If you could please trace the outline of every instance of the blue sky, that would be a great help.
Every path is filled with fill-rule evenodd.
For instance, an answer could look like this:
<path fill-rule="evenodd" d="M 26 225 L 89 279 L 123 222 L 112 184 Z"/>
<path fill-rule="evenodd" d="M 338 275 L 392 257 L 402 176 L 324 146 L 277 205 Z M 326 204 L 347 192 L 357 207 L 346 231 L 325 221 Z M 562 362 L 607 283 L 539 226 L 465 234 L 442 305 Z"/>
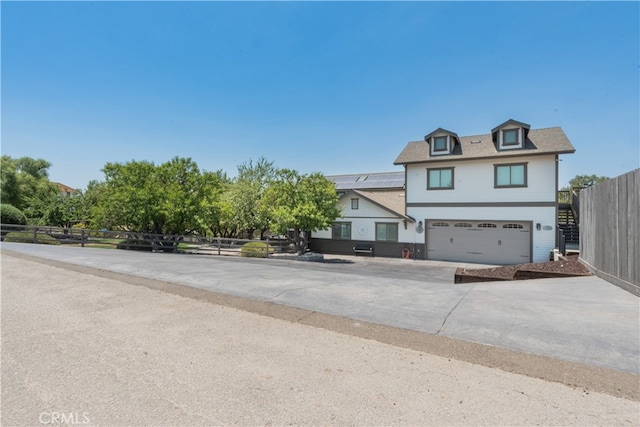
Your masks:
<path fill-rule="evenodd" d="M 2 155 L 41 157 L 53 163 L 49 179 L 83 189 L 91 179 L 102 180 L 104 163 L 146 160 L 162 163 L 176 156 L 193 158 L 203 170 L 224 170 L 233 177 L 240 163 L 263 156 L 281 167 L 328 175 L 403 170 L 392 163 L 408 141 L 418 140 L 440 126 L 464 136 L 484 134 L 511 117 L 537 128 L 561 126 L 576 148 L 576 154 L 561 156 L 560 185 L 578 174 L 619 175 L 640 167 L 639 2 L 60 2 L 1 2 L 1 83 Z"/>

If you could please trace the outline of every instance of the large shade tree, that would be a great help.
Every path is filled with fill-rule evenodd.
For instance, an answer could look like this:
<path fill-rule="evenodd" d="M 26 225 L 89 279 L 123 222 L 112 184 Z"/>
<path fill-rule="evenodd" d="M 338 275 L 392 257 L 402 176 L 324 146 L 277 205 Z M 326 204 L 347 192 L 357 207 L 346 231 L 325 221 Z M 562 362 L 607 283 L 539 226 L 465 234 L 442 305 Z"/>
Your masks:
<path fill-rule="evenodd" d="M 189 158 L 176 157 L 160 165 L 145 161 L 132 161 L 124 164 L 118 163 L 107 163 L 103 169 L 106 178 L 96 213 L 95 221 L 102 227 L 124 229 L 149 234 L 182 235 L 200 231 L 203 223 L 212 221 L 210 216 L 215 214 L 215 209 L 207 211 L 203 209 L 203 201 L 211 200 L 211 194 L 216 185 L 214 181 L 219 174 L 201 173 L 196 163 Z"/>
<path fill-rule="evenodd" d="M 270 211 L 264 200 L 265 193 L 275 178 L 277 170 L 273 163 L 262 157 L 256 163 L 251 160 L 238 166 L 238 175 L 226 193 L 224 199 L 233 213 L 233 226 L 246 237 L 252 238 L 257 229 L 260 233 L 260 237 L 264 237 L 264 233 L 269 229 L 270 217 Z"/>
<path fill-rule="evenodd" d="M 337 206 L 338 196 L 335 190 L 335 184 L 320 173 L 307 174 L 301 175 L 296 171 L 288 169 L 282 169 L 277 172 L 275 179 L 266 191 L 264 201 L 268 207 L 270 218 L 270 229 L 277 233 L 285 233 L 288 229 L 293 229 L 296 243 L 299 252 L 303 252 L 306 247 L 309 232 L 329 228 L 336 218 L 340 217 L 341 213 Z M 305 233 L 301 240 L 301 232 Z"/>
<path fill-rule="evenodd" d="M 0 197 L 3 203 L 10 204 L 22 210 L 31 222 L 39 220 L 43 214 L 43 208 L 59 191 L 57 186 L 48 180 L 48 170 L 52 164 L 44 159 L 34 159 L 30 157 L 13 158 L 4 154 L 0 159 Z"/>

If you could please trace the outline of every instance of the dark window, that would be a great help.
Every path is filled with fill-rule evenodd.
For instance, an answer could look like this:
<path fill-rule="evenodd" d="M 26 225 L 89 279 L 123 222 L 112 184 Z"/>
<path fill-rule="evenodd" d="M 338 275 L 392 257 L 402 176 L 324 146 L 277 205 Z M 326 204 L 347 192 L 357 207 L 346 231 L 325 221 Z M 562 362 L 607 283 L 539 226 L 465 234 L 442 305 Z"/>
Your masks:
<path fill-rule="evenodd" d="M 453 189 L 454 187 L 453 180 L 454 176 L 454 172 L 453 168 L 443 168 L 439 169 L 427 169 L 427 190 L 446 189 Z"/>
<path fill-rule="evenodd" d="M 354 210 L 358 210 L 359 208 L 359 199 L 357 198 L 352 198 L 351 201 L 351 209 Z"/>
<path fill-rule="evenodd" d="M 433 142 L 434 146 L 433 147 L 433 151 L 436 152 L 448 151 L 447 148 L 447 137 L 445 136 L 437 136 L 439 137 L 434 137 Z"/>
<path fill-rule="evenodd" d="M 522 164 L 494 165 L 495 171 L 495 176 L 494 185 L 496 188 L 501 187 L 527 187 L 527 168 L 525 163 Z"/>
<path fill-rule="evenodd" d="M 478 228 L 495 228 L 497 227 L 496 224 L 488 223 L 482 223 L 477 225 Z"/>
<path fill-rule="evenodd" d="M 398 223 L 376 223 L 376 241 L 381 241 L 398 242 Z"/>
<path fill-rule="evenodd" d="M 503 138 L 502 145 L 505 146 L 510 146 L 519 145 L 519 129 L 510 129 L 506 130 L 503 130 Z"/>
<path fill-rule="evenodd" d="M 472 224 L 468 223 L 457 223 L 453 225 L 455 226 L 453 227 L 466 228 L 472 228 Z"/>
<path fill-rule="evenodd" d="M 341 240 L 351 240 L 351 222 L 334 222 L 332 228 L 332 239 Z"/>

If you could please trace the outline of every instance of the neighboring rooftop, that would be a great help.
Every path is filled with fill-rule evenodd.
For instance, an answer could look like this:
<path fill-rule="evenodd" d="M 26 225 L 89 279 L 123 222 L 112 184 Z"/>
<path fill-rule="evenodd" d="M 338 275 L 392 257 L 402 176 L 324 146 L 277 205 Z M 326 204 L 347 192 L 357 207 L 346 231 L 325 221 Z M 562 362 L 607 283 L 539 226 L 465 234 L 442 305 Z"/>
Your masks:
<path fill-rule="evenodd" d="M 55 182 L 52 183 L 57 186 L 59 188 L 60 192 L 65 194 L 70 195 L 77 192 L 78 190 L 61 183 Z"/>
<path fill-rule="evenodd" d="M 383 189 L 387 190 L 394 189 L 403 189 L 405 184 L 405 171 L 392 172 L 361 174 L 335 175 L 325 177 L 334 182 L 338 191 L 357 189 Z"/>

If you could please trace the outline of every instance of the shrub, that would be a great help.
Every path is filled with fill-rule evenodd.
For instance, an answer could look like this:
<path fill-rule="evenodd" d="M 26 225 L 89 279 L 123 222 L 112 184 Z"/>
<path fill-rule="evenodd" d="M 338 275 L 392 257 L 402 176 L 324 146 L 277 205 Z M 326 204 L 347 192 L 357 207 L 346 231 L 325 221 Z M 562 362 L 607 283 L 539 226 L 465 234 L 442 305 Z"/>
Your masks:
<path fill-rule="evenodd" d="M 123 249 L 143 251 L 153 251 L 153 245 L 151 241 L 145 240 L 123 240 L 117 244 L 117 249 Z"/>
<path fill-rule="evenodd" d="M 34 243 L 33 240 L 34 236 L 32 232 L 9 232 L 4 238 L 4 242 L 11 242 Z M 36 236 L 38 244 L 61 245 L 59 241 L 50 235 L 37 233 Z"/>
<path fill-rule="evenodd" d="M 27 225 L 27 219 L 24 213 L 19 209 L 9 204 L 0 204 L 0 220 L 2 224 Z"/>
<path fill-rule="evenodd" d="M 272 246 L 264 242 L 255 241 L 257 242 L 249 242 L 244 244 L 241 248 L 241 256 L 246 257 L 252 257 L 267 258 L 267 249 L 269 254 L 273 254 L 274 250 Z"/>

